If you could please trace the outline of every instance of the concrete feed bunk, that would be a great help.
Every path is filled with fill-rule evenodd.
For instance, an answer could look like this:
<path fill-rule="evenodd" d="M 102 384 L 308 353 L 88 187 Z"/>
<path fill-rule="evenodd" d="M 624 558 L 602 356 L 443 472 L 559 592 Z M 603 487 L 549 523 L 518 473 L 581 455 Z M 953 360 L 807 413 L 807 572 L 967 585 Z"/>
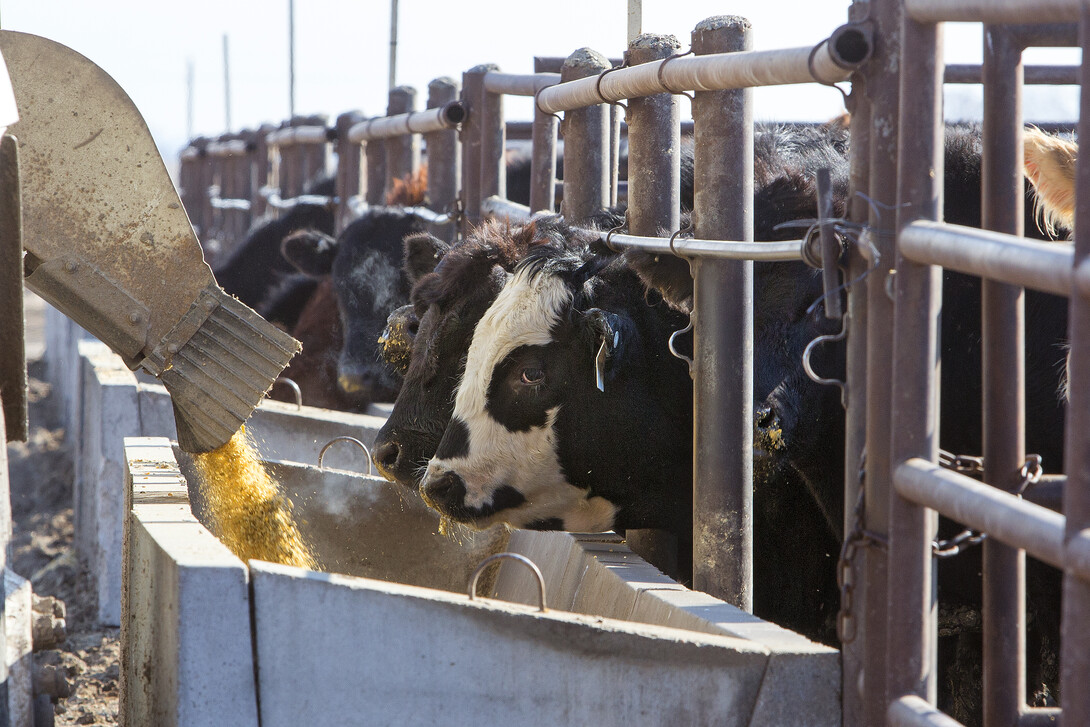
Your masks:
<path fill-rule="evenodd" d="M 671 581 L 626 549 L 615 536 L 494 530 L 449 537 L 438 535 L 438 518 L 413 495 L 374 478 L 283 463 L 271 467 L 295 506 L 296 519 L 327 567 L 356 574 L 320 573 L 234 557 L 193 515 L 186 476 L 189 458 L 161 438 L 126 438 L 127 489 L 122 632 L 122 713 L 129 724 L 218 725 L 377 724 L 598 724 L 839 725 L 839 653 Z M 531 557 L 544 571 L 549 611 L 537 610 L 537 584 L 518 563 L 503 563 L 487 593 L 534 606 L 468 599 L 464 592 L 475 566 L 490 553 L 504 549 Z"/>

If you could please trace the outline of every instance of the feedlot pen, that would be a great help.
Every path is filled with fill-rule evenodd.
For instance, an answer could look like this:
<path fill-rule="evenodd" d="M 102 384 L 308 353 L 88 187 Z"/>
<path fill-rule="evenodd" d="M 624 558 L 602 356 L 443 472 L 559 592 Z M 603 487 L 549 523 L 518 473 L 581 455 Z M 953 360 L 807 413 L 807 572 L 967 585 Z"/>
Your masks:
<path fill-rule="evenodd" d="M 852 186 L 849 220 L 865 226 L 865 245 L 849 245 L 841 261 L 803 240 L 776 248 L 780 259 L 807 258 L 821 264 L 835 298 L 839 261 L 847 286 L 845 328 L 847 344 L 846 407 L 845 554 L 841 617 L 844 725 L 956 725 L 935 709 L 937 608 L 932 573 L 938 513 L 984 533 L 983 681 L 985 725 L 1090 724 L 1090 445 L 1089 214 L 1077 215 L 1074 246 L 1044 246 L 1022 241 L 1022 50 L 1033 45 L 1085 45 L 1090 12 L 1073 0 L 1022 3 L 955 0 L 874 0 L 852 4 L 847 25 L 815 48 L 756 53 L 746 50 L 748 25 L 735 19 L 706 20 L 693 34 L 693 57 L 678 57 L 676 41 L 641 35 L 628 50 L 622 70 L 572 64 L 563 72 L 516 76 L 482 65 L 465 73 L 456 115 L 451 94 L 432 96 L 430 113 L 394 107 L 384 121 L 339 119 L 335 130 L 289 134 L 268 144 L 282 155 L 291 143 L 339 144 L 338 204 L 346 221 L 354 198 L 377 204 L 384 189 L 420 162 L 415 133 L 428 133 L 429 197 L 437 231 L 450 235 L 452 221 L 466 229 L 489 215 L 518 218 L 554 205 L 557 114 L 564 114 L 563 214 L 575 224 L 618 198 L 619 127 L 610 105 L 627 99 L 629 235 L 612 235 L 611 244 L 689 256 L 695 280 L 694 587 L 744 608 L 752 608 L 752 259 L 769 259 L 752 241 L 752 208 L 736 202 L 753 198 L 751 85 L 850 81 Z M 1059 513 L 1018 496 L 1025 459 L 1023 287 L 1070 297 L 1070 354 L 1064 475 L 1049 481 L 1064 492 Z M 937 466 L 940 266 L 984 278 L 984 483 Z M 952 20 L 984 22 L 984 234 L 941 224 L 943 150 L 941 27 Z M 1060 708 L 1026 706 L 1024 641 L 1025 607 L 1024 552 L 1063 571 Z M 530 209 L 505 201 L 503 94 L 535 96 Z M 678 230 L 679 113 L 676 93 L 694 92 L 695 240 L 657 238 L 662 230 Z M 633 548 L 655 550 L 654 535 L 628 534 Z M 1082 171 L 1078 208 L 1089 205 L 1090 181 Z M 738 386 L 716 385 L 724 370 Z M 275 155 L 283 179 L 288 158 Z M 188 196 L 203 188 L 186 181 Z"/>

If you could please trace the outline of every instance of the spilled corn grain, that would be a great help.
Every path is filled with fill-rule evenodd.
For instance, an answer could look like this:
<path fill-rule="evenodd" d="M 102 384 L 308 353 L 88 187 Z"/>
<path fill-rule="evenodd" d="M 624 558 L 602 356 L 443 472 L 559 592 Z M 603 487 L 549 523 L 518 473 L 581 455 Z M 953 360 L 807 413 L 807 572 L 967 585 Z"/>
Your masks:
<path fill-rule="evenodd" d="M 214 534 L 241 560 L 256 559 L 317 570 L 317 563 L 308 546 L 303 540 L 292 517 L 292 503 L 279 490 L 264 466 L 243 427 L 223 446 L 210 452 L 194 455 L 194 461 L 199 477 L 199 485 L 206 502 Z"/>

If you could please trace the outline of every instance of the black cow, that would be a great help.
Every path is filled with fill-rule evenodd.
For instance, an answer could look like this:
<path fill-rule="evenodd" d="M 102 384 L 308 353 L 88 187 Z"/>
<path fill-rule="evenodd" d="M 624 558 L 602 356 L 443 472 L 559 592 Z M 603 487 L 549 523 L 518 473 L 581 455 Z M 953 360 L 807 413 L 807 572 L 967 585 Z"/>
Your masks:
<path fill-rule="evenodd" d="M 311 230 L 296 233 L 283 240 L 283 255 L 299 269 L 315 278 L 330 277 L 336 297 L 336 310 L 326 302 L 324 316 L 315 316 L 315 322 L 339 320 L 342 335 L 339 340 L 329 340 L 329 350 L 308 352 L 304 347 L 303 355 L 318 356 L 317 366 L 331 367 L 336 358 L 336 381 L 342 395 L 357 408 L 370 402 L 393 400 L 400 387 L 399 377 L 380 359 L 378 342 L 390 312 L 408 301 L 409 285 L 400 268 L 403 238 L 422 232 L 425 226 L 423 219 L 396 208 L 372 207 L 345 228 L 336 239 Z"/>
<path fill-rule="evenodd" d="M 812 382 L 800 365 L 804 347 L 818 336 L 836 333 L 840 323 L 827 320 L 816 301 L 823 295 L 820 275 L 799 263 L 755 263 L 755 380 L 754 465 L 759 489 L 793 477 L 802 480 L 839 540 L 843 537 L 844 419 L 837 389 Z M 947 271 L 943 277 L 943 309 L 940 346 L 942 356 L 940 446 L 959 455 L 981 453 L 981 312 L 979 279 Z M 940 690 L 940 706 L 965 724 L 978 724 L 980 704 L 979 664 L 980 632 L 979 548 L 939 564 L 940 670 L 945 679 Z M 1046 468 L 1056 472 L 1063 463 L 1063 405 L 1059 390 L 1064 361 L 1067 313 L 1066 301 L 1048 294 L 1026 291 L 1027 450 L 1042 455 Z M 1058 571 L 1032 561 L 1027 575 L 1032 617 L 1028 631 L 1028 686 L 1038 704 L 1048 703 L 1056 688 L 1060 581 Z M 945 220 L 974 228 L 980 226 L 981 141 L 978 127 L 955 126 L 947 128 L 944 178 Z M 687 270 L 653 261 L 649 256 L 629 254 L 647 281 L 683 311 L 691 305 L 692 282 Z M 843 379 L 844 349 L 833 344 L 817 348 L 813 367 L 823 376 Z M 799 217 L 812 217 L 814 193 L 810 179 L 796 179 L 803 194 L 790 197 L 807 201 Z M 1042 236 L 1033 218 L 1034 200 L 1027 196 L 1025 232 Z M 939 537 L 952 537 L 961 526 L 943 519 Z M 1067 222 L 1062 201 L 1048 208 L 1054 221 Z M 832 165 L 835 177 L 847 177 L 842 163 Z M 1027 156 L 1041 144 L 1034 140 L 1027 144 Z M 784 191 L 772 189 L 776 198 Z"/>
<path fill-rule="evenodd" d="M 300 203 L 283 212 L 275 219 L 258 221 L 247 236 L 213 271 L 219 285 L 247 305 L 261 312 L 267 299 L 290 278 L 288 285 L 296 297 L 300 298 L 300 289 L 313 288 L 313 284 L 295 275 L 296 271 L 281 254 L 282 241 L 291 233 L 299 230 L 312 229 L 328 235 L 333 234 L 334 222 L 333 204 Z M 331 197 L 334 193 L 334 180 L 324 179 L 308 188 L 307 193 Z M 299 308 L 287 307 L 280 300 L 280 318 L 274 319 L 290 329 L 294 325 L 293 316 L 297 317 Z M 280 290 L 278 295 L 283 296 L 284 291 Z"/>

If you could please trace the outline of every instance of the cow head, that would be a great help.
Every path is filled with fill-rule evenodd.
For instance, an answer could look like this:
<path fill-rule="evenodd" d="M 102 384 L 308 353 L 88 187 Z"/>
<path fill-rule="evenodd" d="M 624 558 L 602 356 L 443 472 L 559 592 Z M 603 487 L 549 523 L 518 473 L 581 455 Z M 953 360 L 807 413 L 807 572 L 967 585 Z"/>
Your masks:
<path fill-rule="evenodd" d="M 659 330 L 660 348 L 665 350 L 669 324 L 655 325 L 663 312 L 645 304 L 638 281 L 621 266 L 598 274 L 609 259 L 548 249 L 528 257 L 508 281 L 475 329 L 455 398 L 452 417 L 425 474 L 420 490 L 428 504 L 453 519 L 483 527 L 499 521 L 518 527 L 596 531 L 620 527 L 657 526 L 679 527 L 674 511 L 687 511 L 686 498 L 670 486 L 685 481 L 684 468 L 657 482 L 667 461 L 676 466 L 676 455 L 643 430 L 660 426 L 675 433 L 670 421 L 685 418 L 662 414 L 654 390 L 670 391 L 670 375 L 656 366 L 662 362 L 643 341 L 649 329 Z M 684 365 L 675 359 L 671 368 L 679 385 L 670 398 L 684 410 L 689 399 Z M 675 490 L 671 498 L 662 497 L 665 489 Z M 656 382 L 649 374 L 653 370 L 662 374 Z M 657 468 L 649 461 L 657 456 L 662 460 Z M 640 325 L 639 317 L 653 319 Z"/>
<path fill-rule="evenodd" d="M 387 421 L 377 436 L 372 457 L 377 469 L 386 478 L 415 488 L 449 421 L 453 408 L 454 395 L 474 328 L 505 283 L 510 272 L 532 247 L 564 247 L 579 239 L 555 217 L 547 217 L 526 225 L 514 227 L 491 222 L 450 247 L 429 236 L 408 237 L 405 242 L 405 272 L 415 282 L 411 294 L 412 312 L 401 310 L 398 320 L 388 321 L 388 331 L 401 330 L 401 335 L 390 336 L 399 342 L 384 349 L 386 360 L 404 358 L 404 344 L 411 346 L 401 392 Z"/>
<path fill-rule="evenodd" d="M 400 383 L 397 376 L 386 367 L 379 356 L 378 341 L 391 311 L 407 301 L 408 286 L 398 265 L 403 238 L 422 229 L 423 223 L 419 218 L 393 209 L 373 208 L 345 228 L 336 240 L 310 233 L 299 233 L 284 240 L 283 252 L 298 268 L 311 275 L 331 277 L 336 294 L 338 311 L 344 333 L 337 366 L 337 383 L 343 394 L 355 402 L 384 401 L 395 397 Z"/>

